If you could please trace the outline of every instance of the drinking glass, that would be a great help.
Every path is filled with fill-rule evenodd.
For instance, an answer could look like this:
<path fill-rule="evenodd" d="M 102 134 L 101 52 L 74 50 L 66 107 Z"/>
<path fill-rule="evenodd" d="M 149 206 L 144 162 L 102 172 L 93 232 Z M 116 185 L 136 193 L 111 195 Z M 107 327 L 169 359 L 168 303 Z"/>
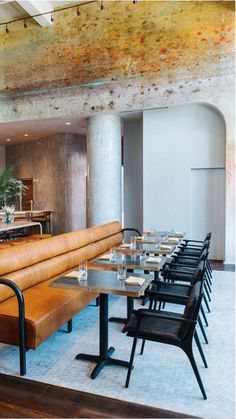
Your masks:
<path fill-rule="evenodd" d="M 79 264 L 79 279 L 80 281 L 84 281 L 87 280 L 87 261 L 81 261 Z"/>
<path fill-rule="evenodd" d="M 159 236 L 156 236 L 155 239 L 155 248 L 159 250 L 160 249 L 161 241 Z"/>
<path fill-rule="evenodd" d="M 146 256 L 145 251 L 142 251 L 140 254 L 140 263 L 144 263 L 146 259 Z"/>
<path fill-rule="evenodd" d="M 116 259 L 116 249 L 117 248 L 113 247 L 111 248 L 110 249 L 110 261 L 115 261 Z"/>
<path fill-rule="evenodd" d="M 130 240 L 131 245 L 130 248 L 132 249 L 136 249 L 136 236 L 131 236 L 131 242 Z"/>
<path fill-rule="evenodd" d="M 123 280 L 126 279 L 126 268 L 124 263 L 119 263 L 117 266 L 117 277 L 119 280 Z"/>

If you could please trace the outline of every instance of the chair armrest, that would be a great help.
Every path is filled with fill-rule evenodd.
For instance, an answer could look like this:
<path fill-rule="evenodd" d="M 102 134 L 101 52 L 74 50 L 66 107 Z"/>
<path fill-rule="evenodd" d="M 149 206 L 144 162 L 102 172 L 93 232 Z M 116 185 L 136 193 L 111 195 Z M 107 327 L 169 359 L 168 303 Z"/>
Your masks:
<path fill-rule="evenodd" d="M 158 296 L 161 297 L 169 297 L 180 298 L 186 300 L 189 298 L 180 294 L 168 292 L 162 291 L 155 291 L 149 290 L 151 291 L 148 291 L 144 294 L 150 297 Z"/>
<path fill-rule="evenodd" d="M 8 279 L 2 278 L 0 278 L 0 284 L 6 285 L 7 286 L 11 288 L 14 292 L 15 293 L 18 300 L 18 304 L 23 308 L 24 308 L 24 299 L 23 294 L 21 290 L 18 286 L 17 284 L 12 281 Z"/>
<path fill-rule="evenodd" d="M 201 245 L 193 245 L 195 244 L 187 245 L 187 246 L 184 244 L 180 243 L 179 246 L 180 247 L 184 249 L 191 249 L 198 250 L 202 249 L 203 246 Z"/>
<path fill-rule="evenodd" d="M 181 258 L 182 259 L 199 259 L 199 256 L 190 255 L 180 254 L 182 253 L 177 254 L 175 253 L 171 256 L 175 259 Z"/>
<path fill-rule="evenodd" d="M 169 266 L 165 268 L 160 270 L 161 273 L 175 273 L 190 274 L 195 271 L 195 267 L 194 267 L 190 265 L 186 265 L 179 263 L 174 263 L 174 262 L 169 265 Z M 193 272 L 189 272 L 172 269 L 173 266 L 173 268 L 178 267 L 183 268 L 185 267 L 192 271 Z"/>
<path fill-rule="evenodd" d="M 187 239 L 183 239 L 182 241 L 187 243 L 191 242 L 192 243 L 202 243 L 205 241 L 197 240 Z"/>
<path fill-rule="evenodd" d="M 144 317 L 148 317 L 164 319 L 168 320 L 179 321 L 185 323 L 192 324 L 196 324 L 197 322 L 198 321 L 194 320 L 187 319 L 173 315 L 175 314 L 174 312 L 172 316 L 168 315 L 161 314 L 154 310 L 142 309 L 138 309 L 140 310 L 135 310 L 133 311 L 137 318 L 140 320 Z"/>
<path fill-rule="evenodd" d="M 123 233 L 126 231 L 133 231 L 137 233 L 138 233 L 139 236 L 143 236 L 142 235 L 139 231 L 138 229 L 134 228 L 124 228 L 120 231 Z"/>

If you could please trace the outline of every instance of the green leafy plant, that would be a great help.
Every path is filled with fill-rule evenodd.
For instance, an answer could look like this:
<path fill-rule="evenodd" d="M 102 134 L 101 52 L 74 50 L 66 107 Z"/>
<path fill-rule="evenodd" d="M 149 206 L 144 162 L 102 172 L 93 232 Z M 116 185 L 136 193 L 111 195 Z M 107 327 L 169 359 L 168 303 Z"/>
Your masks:
<path fill-rule="evenodd" d="M 13 173 L 14 167 L 7 167 L 0 175 L 0 201 L 3 207 L 10 207 L 15 205 L 18 198 L 24 193 L 27 188 L 23 183 L 22 181 L 18 180 L 13 177 Z"/>

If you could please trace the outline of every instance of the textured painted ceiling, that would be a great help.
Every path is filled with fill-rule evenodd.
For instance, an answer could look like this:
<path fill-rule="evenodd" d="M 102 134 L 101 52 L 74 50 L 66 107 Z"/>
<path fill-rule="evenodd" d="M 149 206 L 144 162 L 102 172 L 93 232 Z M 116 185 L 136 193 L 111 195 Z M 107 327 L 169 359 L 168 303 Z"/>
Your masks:
<path fill-rule="evenodd" d="M 100 11 L 100 3 L 83 6 L 79 18 L 75 9 L 57 13 L 53 26 L 43 29 L 32 21 L 26 30 L 21 22 L 12 24 L 9 35 L 0 27 L 0 93 L 4 95 L 9 94 L 25 94 L 33 91 L 84 85 L 103 85 L 110 82 L 119 83 L 123 80 L 138 80 L 142 83 L 153 81 L 157 83 L 181 81 L 229 74 L 233 72 L 234 58 L 234 2 L 211 2 L 140 1 L 135 5 L 131 2 L 105 1 L 105 10 Z"/>

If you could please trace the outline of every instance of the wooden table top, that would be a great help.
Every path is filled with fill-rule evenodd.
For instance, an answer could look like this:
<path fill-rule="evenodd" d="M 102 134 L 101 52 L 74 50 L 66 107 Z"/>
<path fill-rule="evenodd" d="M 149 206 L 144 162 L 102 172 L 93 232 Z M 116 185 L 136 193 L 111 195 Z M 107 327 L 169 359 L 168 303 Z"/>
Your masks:
<path fill-rule="evenodd" d="M 139 297 L 144 294 L 144 291 L 153 280 L 153 276 L 145 274 L 140 275 L 131 273 L 127 273 L 127 277 L 134 276 L 140 278 L 144 278 L 145 282 L 140 286 L 129 285 L 125 284 L 124 280 L 119 280 L 117 277 L 117 272 L 98 270 L 90 270 L 89 268 L 87 279 L 82 281 L 80 280 L 64 276 L 53 281 L 50 284 L 51 287 L 62 288 L 68 288 L 81 291 L 81 290 L 85 290 L 97 293 L 110 294 L 123 295 L 133 297 Z"/>

